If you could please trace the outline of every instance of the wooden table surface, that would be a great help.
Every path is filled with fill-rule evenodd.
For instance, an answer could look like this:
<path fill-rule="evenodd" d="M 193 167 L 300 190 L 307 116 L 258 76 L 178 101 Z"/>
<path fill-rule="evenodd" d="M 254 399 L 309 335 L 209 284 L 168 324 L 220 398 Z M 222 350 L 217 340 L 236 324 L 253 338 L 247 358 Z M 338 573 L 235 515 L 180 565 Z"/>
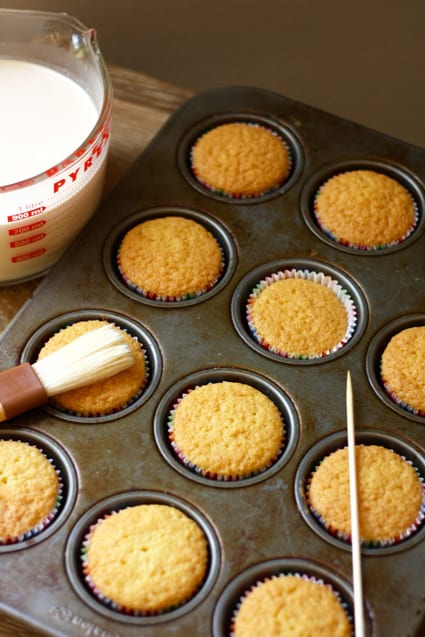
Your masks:
<path fill-rule="evenodd" d="M 114 89 L 113 119 L 111 140 L 105 188 L 105 195 L 111 190 L 145 148 L 173 111 L 191 96 L 190 92 L 137 72 L 111 65 L 109 69 Z M 41 278 L 15 285 L 0 287 L 0 334 L 5 329 L 21 307 L 32 295 Z M 41 633 L 19 623 L 9 616 L 0 612 L 0 637 L 39 637 Z"/>

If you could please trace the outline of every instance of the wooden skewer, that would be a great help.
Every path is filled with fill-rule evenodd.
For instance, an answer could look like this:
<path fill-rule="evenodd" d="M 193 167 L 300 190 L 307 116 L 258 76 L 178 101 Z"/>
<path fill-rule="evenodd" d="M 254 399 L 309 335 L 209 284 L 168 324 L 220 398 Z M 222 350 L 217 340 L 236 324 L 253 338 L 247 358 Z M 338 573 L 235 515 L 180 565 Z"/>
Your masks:
<path fill-rule="evenodd" d="M 347 426 L 348 444 L 349 468 L 350 499 L 351 521 L 352 565 L 353 578 L 354 606 L 355 637 L 364 637 L 365 633 L 364 622 L 364 614 L 361 567 L 361 547 L 359 531 L 358 503 L 357 484 L 356 461 L 355 446 L 353 395 L 350 370 L 347 374 L 346 397 Z"/>

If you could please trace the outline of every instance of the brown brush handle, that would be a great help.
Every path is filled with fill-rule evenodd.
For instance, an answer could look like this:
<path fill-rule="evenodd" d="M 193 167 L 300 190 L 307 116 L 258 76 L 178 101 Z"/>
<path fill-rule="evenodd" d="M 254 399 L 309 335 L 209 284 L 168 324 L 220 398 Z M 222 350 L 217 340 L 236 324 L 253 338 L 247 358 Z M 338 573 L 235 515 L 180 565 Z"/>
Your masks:
<path fill-rule="evenodd" d="M 49 399 L 44 387 L 32 367 L 29 363 L 24 363 L 20 365 L 0 372 L 0 422 L 11 418 L 44 404 Z"/>

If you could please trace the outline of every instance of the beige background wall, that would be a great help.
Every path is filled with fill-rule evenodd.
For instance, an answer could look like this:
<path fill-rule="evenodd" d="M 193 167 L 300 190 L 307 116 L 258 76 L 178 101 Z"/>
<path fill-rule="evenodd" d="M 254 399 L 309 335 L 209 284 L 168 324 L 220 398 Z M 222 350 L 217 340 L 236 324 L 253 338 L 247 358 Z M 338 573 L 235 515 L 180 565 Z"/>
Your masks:
<path fill-rule="evenodd" d="M 210 0 L 70 0 L 10 0 L 1 4 L 2 8 L 25 8 L 66 11 L 97 30 L 100 45 L 107 62 L 125 65 L 198 92 L 215 86 L 241 84 L 267 88 L 421 146 L 425 147 L 425 2 L 421 0 L 321 0 Z"/>

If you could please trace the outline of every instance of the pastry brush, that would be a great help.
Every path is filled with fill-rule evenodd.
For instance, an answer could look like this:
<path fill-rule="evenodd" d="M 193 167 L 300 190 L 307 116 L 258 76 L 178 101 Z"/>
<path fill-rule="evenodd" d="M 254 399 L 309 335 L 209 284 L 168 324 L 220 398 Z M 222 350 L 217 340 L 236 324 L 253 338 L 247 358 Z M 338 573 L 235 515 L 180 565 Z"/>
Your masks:
<path fill-rule="evenodd" d="M 49 397 L 99 381 L 114 375 L 132 365 L 134 361 L 133 354 L 129 345 L 120 329 L 110 323 L 99 328 L 85 333 L 52 353 L 32 364 L 26 362 L 14 367 L 0 372 L 0 422 L 7 420 L 47 402 Z"/>

